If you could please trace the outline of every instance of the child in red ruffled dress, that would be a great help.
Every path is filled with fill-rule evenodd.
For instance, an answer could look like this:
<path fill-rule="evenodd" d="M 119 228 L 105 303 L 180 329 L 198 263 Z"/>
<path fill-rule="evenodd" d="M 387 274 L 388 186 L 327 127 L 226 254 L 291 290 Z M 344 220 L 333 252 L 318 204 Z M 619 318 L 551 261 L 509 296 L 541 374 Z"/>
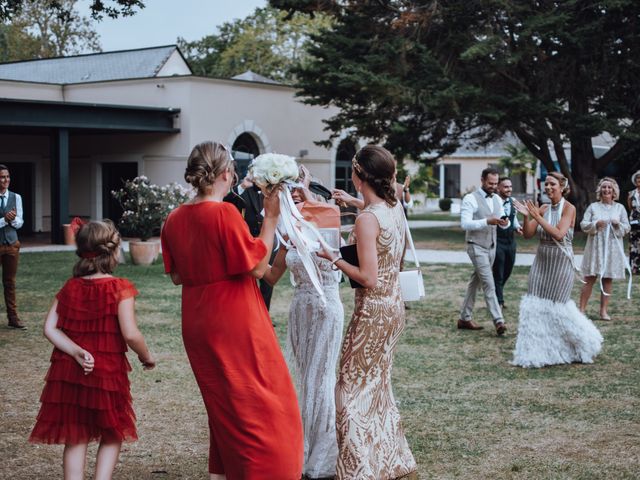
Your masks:
<path fill-rule="evenodd" d="M 63 465 L 65 480 L 83 479 L 88 442 L 99 441 L 96 463 L 95 479 L 110 479 L 118 459 L 122 442 L 136 440 L 137 436 L 128 373 L 132 369 L 126 357 L 127 345 L 137 354 L 145 370 L 154 368 L 156 362 L 137 326 L 133 299 L 138 292 L 132 282 L 111 275 L 118 262 L 120 235 L 111 221 L 93 221 L 81 226 L 76 236 L 77 254 L 80 258 L 73 269 L 73 276 L 58 293 L 45 321 L 44 335 L 55 346 L 41 399 L 42 405 L 29 441 L 37 443 L 64 444 Z"/>

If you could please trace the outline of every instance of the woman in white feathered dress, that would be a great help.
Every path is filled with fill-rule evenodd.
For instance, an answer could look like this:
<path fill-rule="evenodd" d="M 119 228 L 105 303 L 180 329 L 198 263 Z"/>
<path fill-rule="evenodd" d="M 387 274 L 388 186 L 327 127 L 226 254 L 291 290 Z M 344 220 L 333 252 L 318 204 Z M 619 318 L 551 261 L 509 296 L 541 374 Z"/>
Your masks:
<path fill-rule="evenodd" d="M 600 320 L 610 320 L 607 309 L 612 289 L 612 279 L 625 279 L 625 269 L 630 268 L 624 251 L 623 238 L 629 231 L 630 227 L 625 208 L 621 204 L 616 202 L 620 193 L 617 182 L 613 178 L 605 177 L 598 184 L 596 191 L 598 201 L 589 205 L 580 224 L 582 231 L 588 235 L 582 262 L 581 270 L 586 282 L 583 286 L 580 298 L 580 311 L 585 312 L 596 279 L 600 275 L 602 291 L 600 309 Z"/>
<path fill-rule="evenodd" d="M 538 368 L 544 366 L 577 362 L 592 363 L 595 356 L 600 352 L 603 338 L 591 321 L 580 311 L 570 297 L 574 281 L 575 270 L 571 243 L 576 214 L 575 207 L 563 199 L 569 190 L 567 179 L 559 173 L 553 172 L 546 175 L 545 190 L 551 202 L 550 206 L 537 207 L 530 200 L 524 204 L 514 201 L 516 208 L 525 216 L 523 230 L 525 238 L 531 238 L 537 233 L 540 237 L 540 243 L 529 276 L 528 293 L 521 299 L 518 332 L 512 365 Z"/>

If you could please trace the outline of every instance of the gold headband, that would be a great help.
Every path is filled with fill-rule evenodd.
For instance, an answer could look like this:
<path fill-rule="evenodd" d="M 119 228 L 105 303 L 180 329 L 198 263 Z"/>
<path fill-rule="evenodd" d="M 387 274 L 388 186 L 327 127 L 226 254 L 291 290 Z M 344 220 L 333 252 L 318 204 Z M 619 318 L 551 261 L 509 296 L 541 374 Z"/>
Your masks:
<path fill-rule="evenodd" d="M 352 165 L 355 170 L 359 173 L 362 173 L 362 168 L 359 164 L 355 156 L 354 156 L 352 160 Z"/>

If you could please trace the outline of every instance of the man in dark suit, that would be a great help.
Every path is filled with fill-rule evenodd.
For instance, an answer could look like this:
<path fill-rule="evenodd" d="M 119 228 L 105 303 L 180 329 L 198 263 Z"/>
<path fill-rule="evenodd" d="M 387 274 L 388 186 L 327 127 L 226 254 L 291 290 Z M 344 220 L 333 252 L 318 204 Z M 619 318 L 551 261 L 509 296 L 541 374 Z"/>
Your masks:
<path fill-rule="evenodd" d="M 253 184 L 249 179 L 245 177 L 238 187 L 234 187 L 234 192 L 227 195 L 224 200 L 235 205 L 242 215 L 249 228 L 250 232 L 254 237 L 258 237 L 262 228 L 263 218 L 261 213 L 263 209 L 263 201 L 262 194 Z M 269 310 L 273 287 L 263 280 L 259 280 L 259 288 L 268 311 Z M 272 252 L 270 261 L 273 261 L 276 251 Z"/>
<path fill-rule="evenodd" d="M 512 272 L 516 256 L 516 248 L 515 233 L 521 234 L 522 230 L 516 215 L 516 210 L 513 205 L 512 192 L 512 181 L 507 177 L 500 177 L 498 185 L 497 192 L 503 204 L 504 212 L 510 222 L 509 227 L 497 230 L 497 239 L 495 260 L 493 264 L 493 274 L 497 299 L 502 309 L 505 309 L 503 293 L 504 287 Z"/>

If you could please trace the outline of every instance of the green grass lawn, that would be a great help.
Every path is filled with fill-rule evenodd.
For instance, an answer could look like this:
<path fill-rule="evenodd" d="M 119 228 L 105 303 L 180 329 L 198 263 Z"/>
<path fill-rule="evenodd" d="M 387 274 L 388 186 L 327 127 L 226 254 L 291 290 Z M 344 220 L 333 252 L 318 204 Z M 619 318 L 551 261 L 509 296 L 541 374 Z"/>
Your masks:
<path fill-rule="evenodd" d="M 496 338 L 480 295 L 475 319 L 487 328 L 481 332 L 458 331 L 454 324 L 470 270 L 467 266 L 429 265 L 424 271 L 428 298 L 407 310 L 407 327 L 397 351 L 393 375 L 394 389 L 409 442 L 423 479 L 636 479 L 640 470 L 640 370 L 637 363 L 640 338 L 639 287 L 634 287 L 636 297 L 631 302 L 623 299 L 623 285 L 617 282 L 610 312 L 615 321 L 597 324 L 605 338 L 604 350 L 593 365 L 573 365 L 527 370 L 508 365 L 515 342 L 518 300 L 526 290 L 527 268 L 516 268 L 506 292 L 508 333 L 504 338 Z M 207 479 L 208 432 L 205 410 L 183 349 L 180 330 L 180 291 L 163 274 L 159 262 L 150 267 L 120 266 L 116 274 L 131 279 L 141 292 L 136 304 L 140 326 L 159 362 L 156 370 L 143 372 L 133 355 L 131 381 L 140 437 L 139 442 L 125 445 L 114 479 Z M 3 456 L 0 479 L 38 479 L 61 478 L 61 446 L 30 445 L 26 441 L 36 416 L 51 348 L 40 332 L 45 314 L 55 294 L 69 275 L 74 259 L 71 253 L 22 254 L 18 278 L 18 306 L 30 329 L 21 332 L 0 327 L 0 391 L 2 406 L 0 446 Z M 285 276 L 274 292 L 272 315 L 280 339 L 284 337 L 292 290 Z M 348 321 L 353 307 L 353 291 L 344 283 L 341 292 Z M 592 301 L 589 313 L 597 314 L 597 303 Z"/>
<path fill-rule="evenodd" d="M 448 227 L 444 228 L 411 228 L 412 236 L 417 248 L 452 250 L 465 251 L 465 232 L 459 227 Z M 516 240 L 518 247 L 518 251 L 522 253 L 535 253 L 538 243 L 538 237 L 527 239 L 517 235 Z M 575 253 L 582 253 L 585 245 L 587 236 L 581 232 L 576 232 L 573 243 Z M 625 237 L 625 249 L 628 249 Z"/>

